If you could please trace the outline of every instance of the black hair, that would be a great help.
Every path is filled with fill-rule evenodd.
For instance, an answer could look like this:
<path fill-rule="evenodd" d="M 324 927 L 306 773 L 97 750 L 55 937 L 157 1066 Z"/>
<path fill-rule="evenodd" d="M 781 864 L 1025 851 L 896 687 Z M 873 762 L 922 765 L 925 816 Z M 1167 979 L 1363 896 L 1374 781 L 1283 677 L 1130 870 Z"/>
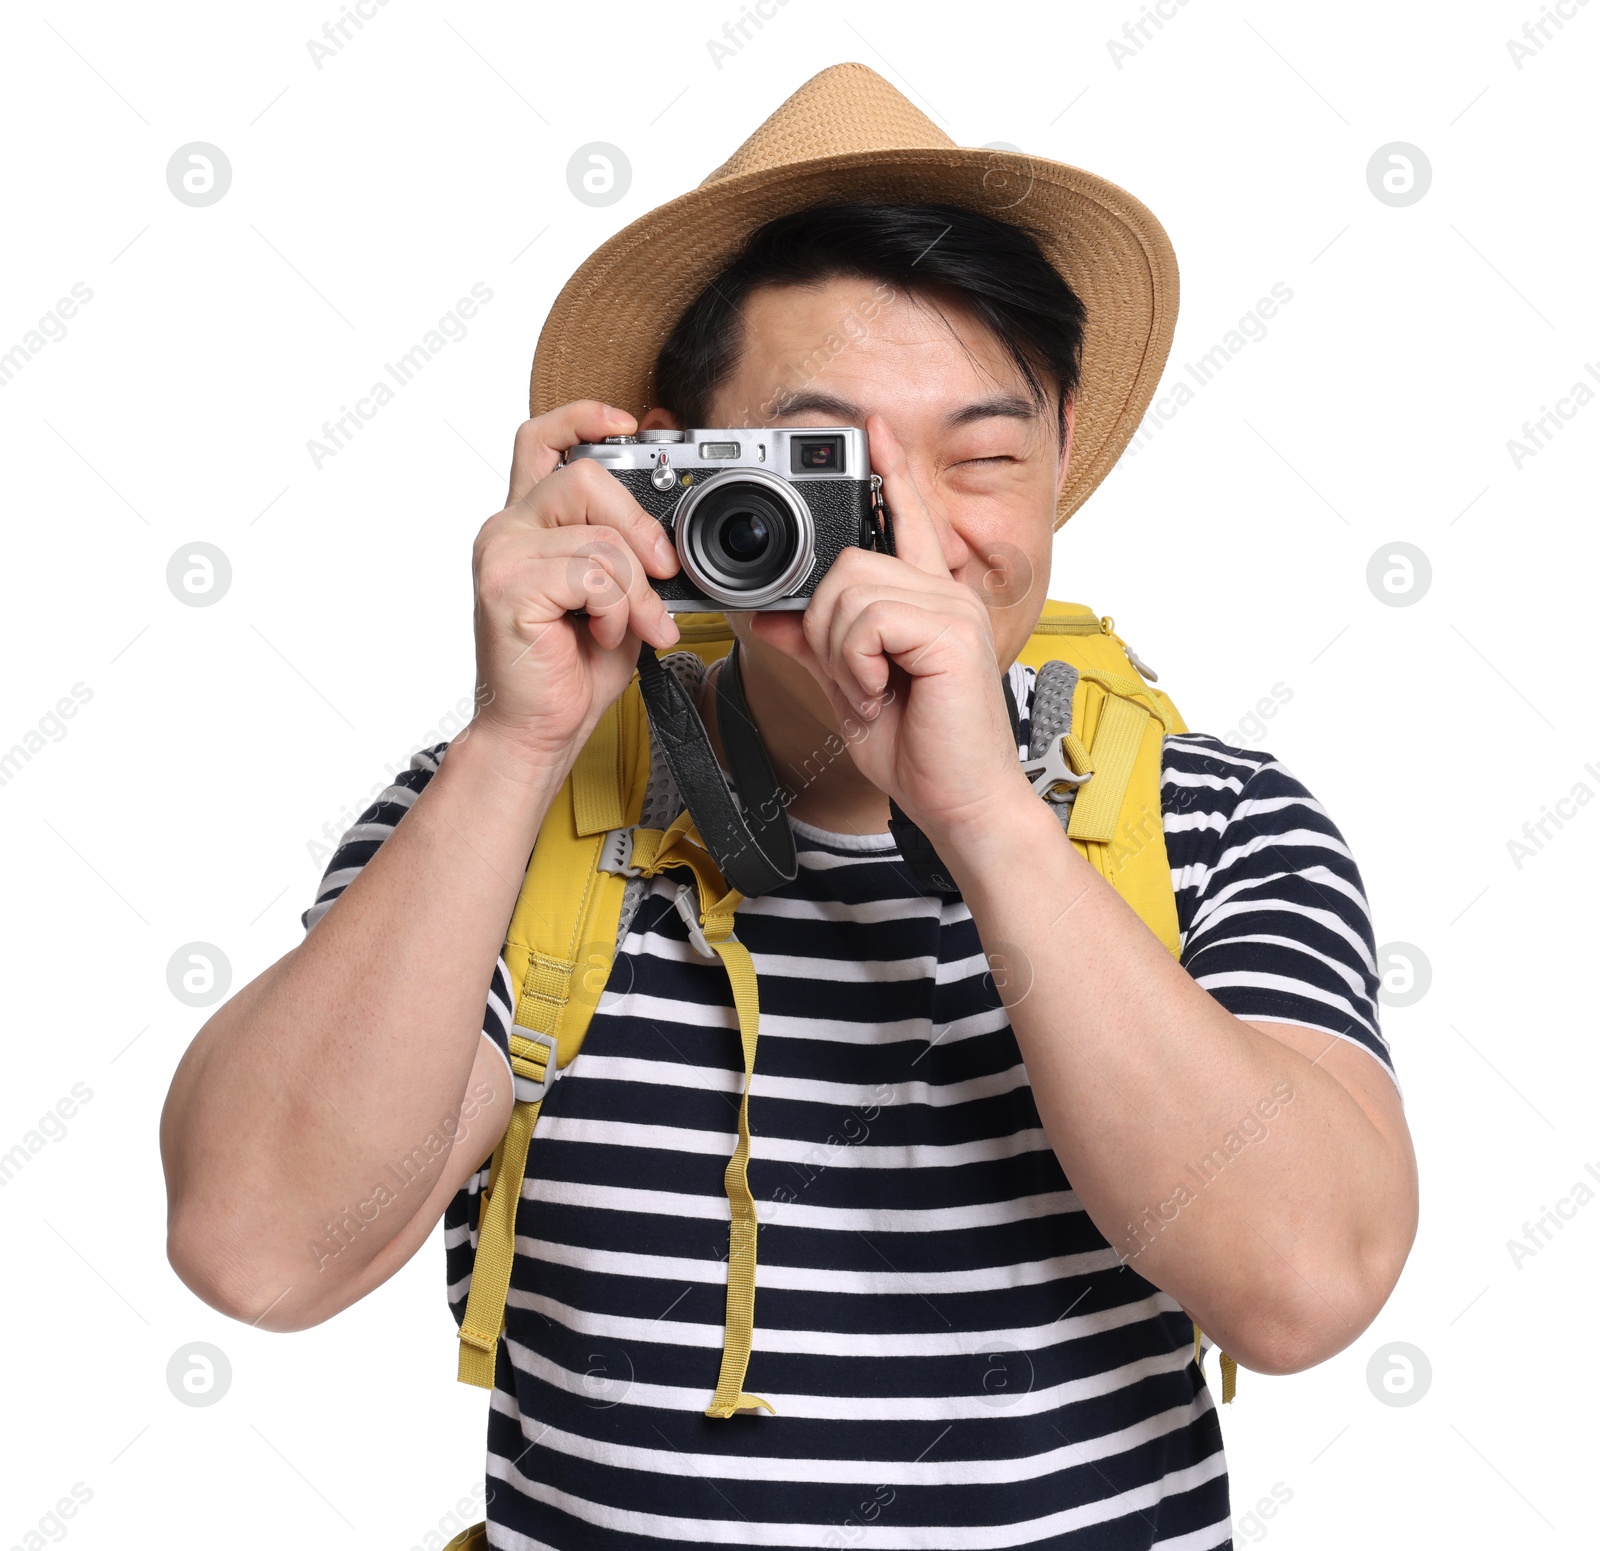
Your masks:
<path fill-rule="evenodd" d="M 978 211 L 941 204 L 889 204 L 857 202 L 814 207 L 775 218 L 756 229 L 736 255 L 687 308 L 662 345 L 656 363 L 656 399 L 686 426 L 707 425 L 709 399 L 734 370 L 741 341 L 743 301 L 753 289 L 766 284 L 810 284 L 843 275 L 890 283 L 937 306 L 941 294 L 954 297 L 1006 347 L 1037 406 L 1046 405 L 1045 376 L 1054 380 L 1059 436 L 1065 403 L 1078 394 L 1086 307 L 1045 255 L 1037 233 Z"/>

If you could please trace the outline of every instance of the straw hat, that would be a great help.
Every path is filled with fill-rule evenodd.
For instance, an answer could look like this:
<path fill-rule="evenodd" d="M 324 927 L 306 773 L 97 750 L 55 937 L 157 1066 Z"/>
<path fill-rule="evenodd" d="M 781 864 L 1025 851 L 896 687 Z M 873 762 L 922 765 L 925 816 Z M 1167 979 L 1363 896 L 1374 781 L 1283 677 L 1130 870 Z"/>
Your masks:
<path fill-rule="evenodd" d="M 1087 317 L 1072 458 L 1056 512 L 1058 529 L 1108 473 L 1138 427 L 1158 384 L 1173 336 L 1179 293 L 1177 263 L 1167 233 L 1146 206 L 1118 186 L 1076 167 L 1018 153 L 959 147 L 887 81 L 863 64 L 845 63 L 821 71 L 791 96 L 698 188 L 642 216 L 605 243 L 580 266 L 558 295 L 541 333 L 533 364 L 529 405 L 534 416 L 577 398 L 597 398 L 638 414 L 654 403 L 653 367 L 658 350 L 680 316 L 759 224 L 809 206 L 856 200 L 957 204 L 1042 231 L 1044 252 L 1086 305 Z"/>

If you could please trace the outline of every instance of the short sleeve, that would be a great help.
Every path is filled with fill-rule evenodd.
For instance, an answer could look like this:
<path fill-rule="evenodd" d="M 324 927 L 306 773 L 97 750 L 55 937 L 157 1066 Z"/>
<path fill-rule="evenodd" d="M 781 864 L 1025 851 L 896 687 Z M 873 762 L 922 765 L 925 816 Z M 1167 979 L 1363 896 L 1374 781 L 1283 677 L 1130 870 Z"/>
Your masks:
<path fill-rule="evenodd" d="M 1321 802 L 1271 753 L 1232 747 L 1209 735 L 1189 733 L 1165 739 L 1162 797 L 1164 830 L 1178 911 L 1181 965 L 1229 1011 L 1239 1018 L 1297 1023 L 1362 1046 L 1398 1084 L 1388 1044 L 1380 1029 L 1375 938 L 1366 894 L 1354 856 Z"/>
<path fill-rule="evenodd" d="M 342 836 L 323 873 L 313 905 L 301 915 L 302 925 L 307 932 L 321 920 L 335 899 L 339 896 L 390 835 L 437 770 L 448 746 L 447 742 L 414 752 L 407 769 L 397 774 L 393 782 L 379 794 Z"/>

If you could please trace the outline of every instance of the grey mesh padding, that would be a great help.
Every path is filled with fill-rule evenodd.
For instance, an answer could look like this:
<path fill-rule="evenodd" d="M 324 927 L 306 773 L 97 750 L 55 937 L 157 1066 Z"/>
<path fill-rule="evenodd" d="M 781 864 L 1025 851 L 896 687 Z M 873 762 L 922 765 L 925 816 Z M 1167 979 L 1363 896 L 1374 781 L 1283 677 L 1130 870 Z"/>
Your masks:
<path fill-rule="evenodd" d="M 1029 759 L 1041 757 L 1053 740 L 1071 732 L 1073 698 L 1078 680 L 1078 671 L 1074 665 L 1058 660 L 1051 660 L 1042 665 L 1037 672 L 1034 695 L 1030 716 Z"/>
<path fill-rule="evenodd" d="M 639 822 L 644 828 L 665 829 L 684 807 L 653 728 L 650 732 L 650 770 Z M 688 651 L 666 653 L 660 660 L 693 698 L 697 698 L 708 668 L 695 653 Z M 639 905 L 652 886 L 653 879 L 631 878 L 626 885 L 614 952 L 619 954 Z"/>
<path fill-rule="evenodd" d="M 1030 717 L 1029 759 L 1040 758 L 1055 740 L 1071 732 L 1073 699 L 1079 676 L 1077 668 L 1072 664 L 1058 660 L 1050 660 L 1038 668 Z M 1047 796 L 1044 800 L 1065 828 L 1070 820 L 1072 805 L 1077 790 L 1073 787 L 1060 800 Z"/>

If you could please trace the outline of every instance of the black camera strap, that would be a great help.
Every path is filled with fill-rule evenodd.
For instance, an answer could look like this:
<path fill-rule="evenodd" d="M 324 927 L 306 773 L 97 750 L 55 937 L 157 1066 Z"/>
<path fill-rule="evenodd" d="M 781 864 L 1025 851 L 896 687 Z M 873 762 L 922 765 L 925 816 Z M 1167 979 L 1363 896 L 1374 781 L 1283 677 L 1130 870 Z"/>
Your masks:
<path fill-rule="evenodd" d="M 724 778 L 697 707 L 678 679 L 662 667 L 649 643 L 642 645 L 639 661 L 640 686 L 646 710 L 679 791 L 700 836 L 728 883 L 747 898 L 759 897 L 796 878 L 798 861 L 781 788 L 744 695 L 737 639 L 718 673 L 716 692 L 717 727 L 737 791 L 743 795 L 743 811 Z M 929 839 L 891 798 L 889 829 L 906 864 L 925 891 L 959 900 L 960 892 Z M 1002 687 L 1014 735 L 1020 737 L 1020 717 L 1007 674 L 1002 674 Z"/>
<path fill-rule="evenodd" d="M 727 786 L 696 705 L 677 678 L 662 667 L 649 643 L 642 645 L 639 660 L 640 687 L 649 719 L 663 750 L 677 788 L 701 838 L 729 885 L 747 898 L 759 897 L 796 878 L 799 863 L 776 776 L 745 701 L 735 640 L 717 680 L 717 726 L 744 809 Z"/>

